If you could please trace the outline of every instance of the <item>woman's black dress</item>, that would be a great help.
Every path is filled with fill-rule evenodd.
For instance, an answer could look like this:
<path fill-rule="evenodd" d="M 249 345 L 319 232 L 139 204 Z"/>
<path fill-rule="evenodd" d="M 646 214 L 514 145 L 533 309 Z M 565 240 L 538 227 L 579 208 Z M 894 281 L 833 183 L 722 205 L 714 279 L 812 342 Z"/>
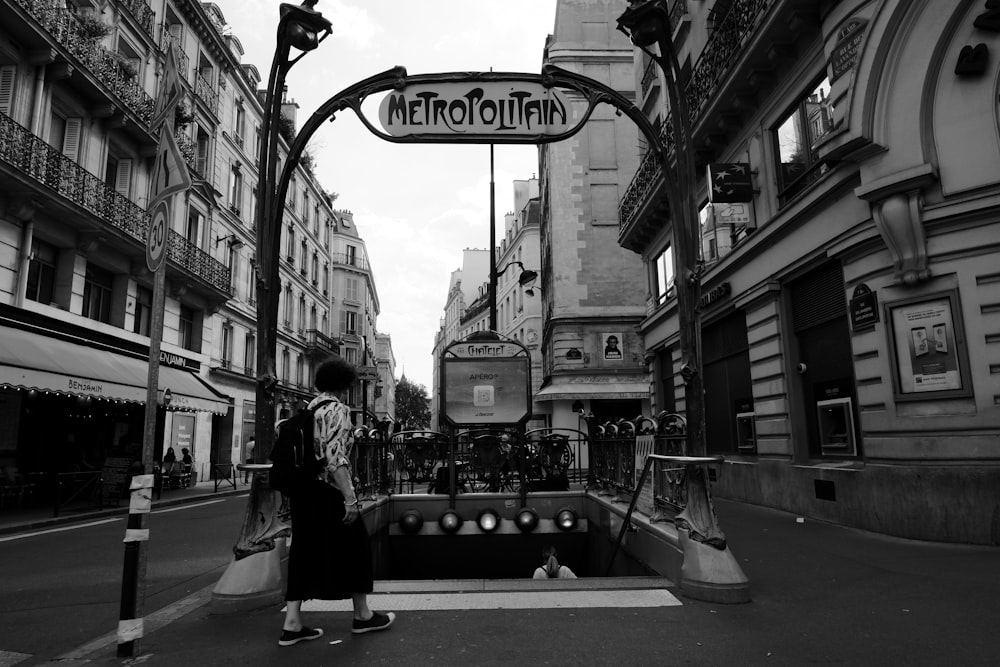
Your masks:
<path fill-rule="evenodd" d="M 351 598 L 354 593 L 370 593 L 373 589 L 373 570 L 369 535 L 361 518 L 349 525 L 342 523 L 345 513 L 344 498 L 338 490 L 323 481 L 313 480 L 310 485 L 298 492 L 291 500 L 292 535 L 289 555 L 287 583 L 285 599 L 291 601 L 312 599 L 339 600 Z"/>

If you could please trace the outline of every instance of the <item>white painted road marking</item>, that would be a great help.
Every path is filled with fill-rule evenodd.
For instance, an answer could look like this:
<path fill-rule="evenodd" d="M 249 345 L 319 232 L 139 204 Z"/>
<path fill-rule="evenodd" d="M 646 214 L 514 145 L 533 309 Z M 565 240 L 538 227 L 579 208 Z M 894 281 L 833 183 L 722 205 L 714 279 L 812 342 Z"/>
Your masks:
<path fill-rule="evenodd" d="M 0 667 L 10 667 L 19 663 L 31 657 L 31 654 L 20 653 L 11 651 L 6 651 L 0 650 Z"/>
<path fill-rule="evenodd" d="M 0 537 L 0 542 L 4 542 L 31 537 L 58 532 L 94 526 L 122 520 L 121 516 L 87 523 L 77 524 L 20 534 L 3 537 Z"/>
<path fill-rule="evenodd" d="M 385 593 L 374 593 L 368 595 L 369 605 L 374 608 L 407 611 L 526 609 L 579 608 L 632 608 L 682 606 L 682 602 L 665 589 L 642 589 L 638 590 L 600 590 L 507 592 L 485 593 L 444 593 L 434 592 L 403 594 Z M 313 600 L 303 602 L 301 611 L 352 611 L 351 600 L 334 601 Z"/>

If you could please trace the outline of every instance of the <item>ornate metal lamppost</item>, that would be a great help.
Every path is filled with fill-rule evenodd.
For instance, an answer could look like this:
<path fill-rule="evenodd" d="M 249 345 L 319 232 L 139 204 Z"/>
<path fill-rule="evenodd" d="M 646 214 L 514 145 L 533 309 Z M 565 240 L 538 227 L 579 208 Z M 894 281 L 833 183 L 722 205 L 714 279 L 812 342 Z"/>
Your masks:
<path fill-rule="evenodd" d="M 318 0 L 304 0 L 301 5 L 282 3 L 279 8 L 280 16 L 277 28 L 276 47 L 266 89 L 263 124 L 266 132 L 260 143 L 259 155 L 260 195 L 255 216 L 257 231 L 257 366 L 256 411 L 254 463 L 265 463 L 274 441 L 276 405 L 275 396 L 278 379 L 276 366 L 277 320 L 280 292 L 279 265 L 280 234 L 284 201 L 279 200 L 277 170 L 282 97 L 287 73 L 305 54 L 315 49 L 332 32 L 332 24 L 313 8 Z M 234 608 L 244 608 L 248 602 L 264 603 L 281 594 L 280 587 L 279 554 L 274 554 L 275 538 L 285 531 L 286 525 L 277 517 L 276 496 L 258 475 L 254 475 L 243 527 L 234 550 L 236 559 L 220 580 L 213 594 L 214 601 L 235 602 Z M 266 563 L 256 563 L 247 557 L 270 552 Z M 291 58 L 292 47 L 300 52 Z"/>
<path fill-rule="evenodd" d="M 661 169 L 672 223 L 673 247 L 677 263 L 676 289 L 678 306 L 679 340 L 682 362 L 681 372 L 686 386 L 685 395 L 687 430 L 687 455 L 704 456 L 706 452 L 705 433 L 704 390 L 700 349 L 700 326 L 698 308 L 700 281 L 698 232 L 699 219 L 695 197 L 696 183 L 691 125 L 686 98 L 678 88 L 680 66 L 672 43 L 669 11 L 664 0 L 631 0 L 630 5 L 617 20 L 619 30 L 628 35 L 631 41 L 651 57 L 663 72 L 670 110 L 668 125 L 673 145 L 672 156 L 668 142 L 661 156 Z M 648 48 L 656 44 L 658 53 Z"/>
<path fill-rule="evenodd" d="M 664 149 L 660 154 L 660 165 L 672 223 L 672 242 L 677 264 L 676 287 L 680 352 L 682 359 L 681 373 L 685 383 L 687 434 L 685 454 L 692 457 L 706 457 L 704 389 L 700 345 L 701 329 L 698 305 L 700 294 L 699 238 L 699 219 L 695 197 L 694 149 L 689 111 L 683 91 L 678 90 L 680 66 L 673 46 L 669 12 L 665 0 L 630 0 L 630 5 L 618 19 L 618 29 L 655 61 L 664 76 L 670 111 L 667 140 L 672 140 L 672 152 L 668 141 L 663 141 Z M 693 539 L 724 548 L 725 540 L 711 503 L 706 466 L 689 465 L 685 474 L 686 507 L 677 519 L 689 528 Z M 656 45 L 655 53 L 648 47 Z"/>

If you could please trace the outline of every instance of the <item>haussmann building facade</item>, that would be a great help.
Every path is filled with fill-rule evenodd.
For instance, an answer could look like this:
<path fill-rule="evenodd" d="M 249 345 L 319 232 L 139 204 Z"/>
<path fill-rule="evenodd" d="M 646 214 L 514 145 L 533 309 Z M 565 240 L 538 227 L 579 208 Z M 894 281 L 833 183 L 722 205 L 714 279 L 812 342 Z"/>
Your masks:
<path fill-rule="evenodd" d="M 713 490 L 722 496 L 785 510 L 803 516 L 909 538 L 985 544 L 1000 544 L 1000 162 L 997 83 L 1000 78 L 1000 15 L 985 2 L 848 1 L 844 2 L 741 1 L 669 3 L 694 137 L 702 219 L 701 323 L 708 452 L 727 457 Z M 643 256 L 651 293 L 640 329 L 651 365 L 653 410 L 684 411 L 669 214 L 656 161 L 646 156 L 621 203 L 619 244 Z M 670 118 L 662 75 L 648 56 L 636 49 L 637 103 L 655 124 Z"/>

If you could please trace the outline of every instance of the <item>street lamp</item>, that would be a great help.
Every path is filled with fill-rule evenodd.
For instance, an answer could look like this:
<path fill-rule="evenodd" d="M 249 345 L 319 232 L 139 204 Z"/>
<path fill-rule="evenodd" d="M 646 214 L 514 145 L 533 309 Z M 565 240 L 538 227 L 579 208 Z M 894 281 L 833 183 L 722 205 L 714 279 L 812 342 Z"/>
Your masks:
<path fill-rule="evenodd" d="M 700 277 L 698 235 L 699 217 L 694 196 L 696 183 L 691 125 L 686 98 L 678 88 L 681 69 L 672 43 L 669 11 L 664 0 L 631 0 L 630 5 L 617 20 L 619 30 L 656 62 L 664 75 L 670 113 L 668 123 L 673 139 L 673 160 L 666 149 L 660 153 L 661 168 L 672 222 L 673 247 L 677 261 L 677 276 L 675 282 L 678 307 L 679 341 L 682 360 L 681 371 L 686 387 L 687 454 L 695 456 L 706 455 L 703 381 L 700 353 L 700 326 L 698 308 Z M 655 43 L 658 53 L 648 49 Z"/>
<path fill-rule="evenodd" d="M 515 265 L 519 266 L 521 270 L 518 283 L 522 286 L 530 285 L 537 279 L 538 275 L 536 271 L 525 268 L 522 262 L 515 260 L 508 263 L 500 270 L 495 270 L 495 251 L 492 247 L 490 251 L 494 253 L 494 258 L 491 262 L 491 270 L 488 288 L 489 310 L 489 330 L 493 331 L 497 331 L 497 282 L 500 276 L 504 274 L 508 269 Z"/>
<path fill-rule="evenodd" d="M 275 432 L 275 397 L 278 380 L 276 367 L 277 317 L 280 292 L 279 271 L 280 230 L 284 201 L 278 201 L 277 180 L 281 96 L 288 71 L 308 52 L 314 50 L 332 31 L 332 24 L 313 8 L 318 0 L 304 0 L 301 5 L 280 4 L 275 52 L 266 88 L 263 124 L 266 131 L 260 143 L 258 156 L 261 194 L 255 214 L 257 230 L 257 293 L 259 306 L 257 313 L 257 377 L 254 464 L 265 463 L 273 445 Z M 213 600 L 234 611 L 271 603 L 281 598 L 280 579 L 280 556 L 275 548 L 275 539 L 288 529 L 278 516 L 274 493 L 254 474 L 242 529 L 234 549 L 235 559 L 213 590 Z M 301 53 L 290 59 L 292 46 Z M 247 557 L 261 555 L 264 561 Z"/>
<path fill-rule="evenodd" d="M 665 0 L 630 0 L 630 5 L 618 19 L 618 29 L 629 37 L 633 44 L 650 56 L 663 73 L 670 108 L 669 127 L 673 142 L 673 160 L 664 146 L 659 155 L 672 224 L 672 237 L 678 272 L 675 282 L 678 310 L 679 343 L 682 359 L 681 372 L 685 385 L 687 436 L 686 443 L 688 456 L 706 456 L 704 393 L 700 347 L 700 325 L 698 307 L 700 280 L 698 232 L 699 220 L 694 194 L 696 182 L 691 124 L 686 98 L 678 88 L 681 69 L 673 46 L 669 12 Z M 709 495 L 706 466 L 690 466 L 685 478 L 687 505 L 677 519 L 689 526 L 692 537 L 706 543 L 725 543 Z M 658 52 L 648 49 L 655 44 Z"/>
<path fill-rule="evenodd" d="M 277 202 L 277 169 L 281 102 L 287 73 L 306 53 L 315 49 L 332 32 L 332 24 L 313 8 L 317 0 L 304 0 L 301 6 L 283 3 L 279 7 L 280 17 L 277 29 L 277 44 L 266 90 L 263 124 L 267 131 L 258 150 L 259 172 L 263 178 L 256 216 L 258 265 L 257 285 L 258 309 L 257 336 L 260 343 L 257 352 L 258 374 L 255 434 L 256 439 L 255 462 L 263 463 L 272 446 L 274 434 L 275 392 L 278 380 L 276 367 L 277 317 L 280 289 L 279 272 L 280 234 L 283 202 Z M 292 46 L 301 51 L 296 57 L 289 59 Z"/>

